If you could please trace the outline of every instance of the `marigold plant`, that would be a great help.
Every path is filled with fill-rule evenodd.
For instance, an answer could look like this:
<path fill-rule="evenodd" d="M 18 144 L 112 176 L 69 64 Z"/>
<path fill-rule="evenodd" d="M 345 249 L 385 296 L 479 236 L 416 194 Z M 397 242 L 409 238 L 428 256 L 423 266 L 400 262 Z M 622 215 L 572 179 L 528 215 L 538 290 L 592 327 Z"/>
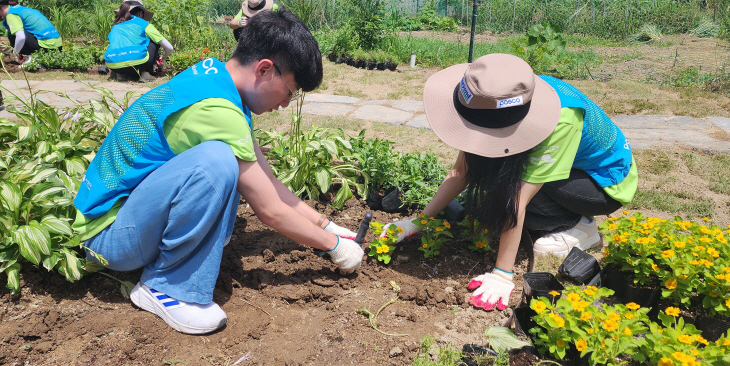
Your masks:
<path fill-rule="evenodd" d="M 470 250 L 478 252 L 486 252 L 491 250 L 491 247 L 489 246 L 490 236 L 487 229 L 483 228 L 479 221 L 470 217 L 467 215 L 462 221 L 458 222 L 459 226 L 465 228 L 459 233 L 468 239 L 470 243 L 468 247 Z"/>
<path fill-rule="evenodd" d="M 453 238 L 453 234 L 448 231 L 450 225 L 446 220 L 438 219 L 421 214 L 412 221 L 414 224 L 422 229 L 421 244 L 420 251 L 424 252 L 424 258 L 431 258 L 437 256 L 440 252 L 439 250 L 448 237 Z"/>
<path fill-rule="evenodd" d="M 385 236 L 381 238 L 381 234 L 386 231 L 382 223 L 371 221 L 370 226 L 376 237 L 368 246 L 369 249 L 368 256 L 372 256 L 376 257 L 378 261 L 388 264 L 391 259 L 391 254 L 395 249 L 395 245 L 397 241 L 398 230 L 403 230 L 392 225 L 389 225 Z"/>

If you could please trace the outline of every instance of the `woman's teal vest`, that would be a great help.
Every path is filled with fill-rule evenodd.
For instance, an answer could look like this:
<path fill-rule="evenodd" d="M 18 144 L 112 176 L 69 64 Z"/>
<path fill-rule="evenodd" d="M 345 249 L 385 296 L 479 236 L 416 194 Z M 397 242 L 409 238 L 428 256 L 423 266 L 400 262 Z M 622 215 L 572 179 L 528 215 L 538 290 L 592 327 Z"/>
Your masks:
<path fill-rule="evenodd" d="M 38 10 L 17 5 L 9 7 L 8 14 L 18 15 L 22 19 L 24 29 L 35 36 L 39 40 L 51 39 L 60 37 L 60 35 L 56 29 L 48 19 L 41 13 Z M 5 28 L 9 28 L 6 21 L 2 21 Z"/>
<path fill-rule="evenodd" d="M 104 55 L 105 62 L 108 64 L 141 60 L 147 57 L 147 50 L 150 40 L 146 34 L 145 29 L 149 23 L 143 19 L 132 15 L 132 19 L 126 21 L 113 26 L 108 36 L 108 39 L 110 43 Z"/>
<path fill-rule="evenodd" d="M 632 155 L 630 146 L 622 132 L 611 120 L 602 109 L 581 92 L 570 84 L 549 76 L 539 76 L 557 91 L 561 102 L 561 108 L 571 107 L 584 109 L 584 121 L 581 139 L 574 162 L 572 167 L 585 171 L 602 187 L 608 187 L 620 183 L 629 173 L 632 162 Z"/>
<path fill-rule="evenodd" d="M 86 171 L 74 203 L 86 218 L 93 219 L 105 214 L 120 198 L 127 197 L 135 187 L 156 169 L 175 156 L 168 144 L 163 130 L 165 120 L 169 115 L 207 98 L 221 98 L 229 100 L 243 112 L 251 128 L 251 111 L 243 105 L 240 96 L 224 64 L 216 59 L 210 58 L 200 62 L 178 75 L 168 82 L 146 93 L 136 101 L 125 111 L 108 135 Z"/>

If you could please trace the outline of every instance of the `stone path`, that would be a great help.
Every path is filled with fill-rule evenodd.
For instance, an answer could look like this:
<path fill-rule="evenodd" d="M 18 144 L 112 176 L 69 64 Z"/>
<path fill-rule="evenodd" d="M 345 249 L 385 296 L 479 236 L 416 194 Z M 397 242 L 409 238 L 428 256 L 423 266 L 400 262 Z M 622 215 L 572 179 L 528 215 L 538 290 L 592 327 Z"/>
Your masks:
<path fill-rule="evenodd" d="M 708 152 L 730 153 L 730 118 L 720 117 L 697 118 L 678 116 L 645 115 L 615 116 L 611 119 L 620 127 L 634 149 L 659 148 L 680 144 Z M 305 114 L 367 120 L 419 128 L 430 129 L 424 113 L 423 102 L 411 100 L 363 100 L 352 97 L 322 94 L 307 94 L 302 110 Z M 37 98 L 51 105 L 62 108 L 74 107 L 73 102 L 54 93 L 66 93 L 75 100 L 83 104 L 100 96 L 97 92 L 79 82 L 68 80 L 58 80 L 44 81 L 30 80 L 30 87 L 39 92 Z M 120 100 L 128 92 L 144 93 L 150 88 L 142 84 L 90 81 L 89 84 L 110 90 Z M 3 96 L 8 97 L 8 91 L 28 97 L 28 84 L 18 81 L 17 86 L 11 81 L 5 80 L 0 83 L 3 89 Z M 1 111 L 0 118 L 9 118 L 14 117 L 6 111 Z"/>

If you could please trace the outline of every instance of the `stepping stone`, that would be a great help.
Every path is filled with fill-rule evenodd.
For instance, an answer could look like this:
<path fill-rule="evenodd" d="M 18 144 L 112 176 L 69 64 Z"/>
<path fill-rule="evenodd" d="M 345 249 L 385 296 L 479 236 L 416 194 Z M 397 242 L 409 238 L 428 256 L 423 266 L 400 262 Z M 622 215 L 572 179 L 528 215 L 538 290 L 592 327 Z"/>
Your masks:
<path fill-rule="evenodd" d="M 409 121 L 405 124 L 407 126 L 419 128 L 424 128 L 430 130 L 431 130 L 430 126 L 428 122 L 425 114 L 422 114 L 415 117 Z"/>
<path fill-rule="evenodd" d="M 15 81 L 11 80 L 4 80 L 0 82 L 0 85 L 4 88 L 8 89 L 12 91 L 18 90 L 18 88 L 27 90 L 29 85 L 34 91 L 40 89 L 41 81 L 35 80 L 30 80 L 27 82 L 23 79 L 16 79 Z M 16 86 L 17 83 L 17 88 Z"/>
<path fill-rule="evenodd" d="M 730 118 L 720 117 L 708 117 L 705 119 L 709 121 L 709 122 L 725 131 L 730 133 Z"/>
<path fill-rule="evenodd" d="M 351 113 L 349 117 L 359 119 L 374 121 L 384 122 L 398 125 L 402 125 L 406 121 L 410 120 L 414 116 L 410 113 L 390 108 L 377 105 L 366 105 L 360 107 L 352 113 Z"/>
<path fill-rule="evenodd" d="M 320 94 L 307 94 L 304 99 L 305 102 L 322 103 L 335 103 L 350 104 L 354 104 L 359 103 L 360 99 L 352 97 L 334 95 Z"/>
<path fill-rule="evenodd" d="M 346 104 L 334 103 L 308 103 L 303 105 L 302 110 L 302 114 L 310 114 L 315 115 L 336 117 L 340 116 L 344 116 L 355 108 L 354 106 Z"/>
<path fill-rule="evenodd" d="M 669 147 L 673 145 L 673 143 L 669 141 L 657 140 L 630 140 L 629 142 L 633 151 L 643 150 L 648 149 L 654 149 L 662 147 Z"/>
<path fill-rule="evenodd" d="M 38 88 L 44 90 L 54 91 L 61 92 L 67 92 L 79 90 L 89 91 L 91 89 L 89 87 L 79 82 L 72 80 L 49 80 L 47 81 L 43 81 Z"/>
<path fill-rule="evenodd" d="M 704 132 L 683 130 L 673 130 L 665 129 L 667 130 L 649 129 L 630 129 L 622 131 L 631 145 L 633 145 L 634 141 L 641 140 L 652 140 L 673 141 L 689 143 L 692 142 L 713 142 L 714 140 Z"/>
<path fill-rule="evenodd" d="M 405 111 L 410 112 L 421 112 L 425 109 L 422 101 L 405 100 L 391 100 L 390 103 L 394 108 Z"/>
<path fill-rule="evenodd" d="M 709 122 L 701 119 L 691 117 L 658 115 L 638 115 L 636 116 L 616 116 L 611 118 L 614 123 L 622 130 L 635 129 L 661 129 L 684 130 L 700 130 L 709 129 L 712 127 Z"/>
<path fill-rule="evenodd" d="M 715 142 L 700 142 L 702 143 L 695 142 L 687 143 L 687 145 L 692 147 L 703 152 L 710 153 L 730 153 L 730 142 L 723 142 L 717 141 Z"/>
<path fill-rule="evenodd" d="M 362 101 L 358 104 L 363 105 L 384 105 L 389 103 L 389 101 L 387 100 L 370 100 L 366 101 Z"/>
<path fill-rule="evenodd" d="M 36 96 L 39 98 L 37 99 L 51 106 L 61 108 L 71 108 L 77 105 L 72 101 L 67 98 L 61 97 L 51 93 L 43 93 Z M 86 101 L 76 100 L 82 103 L 88 102 L 88 98 Z"/>

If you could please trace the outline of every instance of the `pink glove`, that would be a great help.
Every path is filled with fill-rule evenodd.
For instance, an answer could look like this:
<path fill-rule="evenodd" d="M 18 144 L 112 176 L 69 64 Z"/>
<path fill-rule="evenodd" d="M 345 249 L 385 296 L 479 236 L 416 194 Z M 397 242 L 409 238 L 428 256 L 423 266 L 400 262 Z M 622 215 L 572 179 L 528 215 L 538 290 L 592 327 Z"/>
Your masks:
<path fill-rule="evenodd" d="M 491 273 L 486 273 L 473 279 L 468 286 L 470 290 L 477 288 L 469 299 L 469 303 L 476 307 L 488 310 L 493 310 L 495 306 L 499 310 L 503 310 L 507 308 L 511 294 L 515 287 L 512 281 L 513 277 L 511 273 L 505 272 L 495 268 Z"/>
<path fill-rule="evenodd" d="M 397 232 L 399 228 L 403 232 L 398 232 L 397 237 L 397 242 L 401 242 L 405 238 L 412 236 L 422 231 L 423 230 L 412 222 L 415 218 L 409 218 L 402 220 L 386 225 L 383 229 L 384 229 L 380 236 L 381 238 L 385 237 L 389 228 L 394 228 Z"/>
<path fill-rule="evenodd" d="M 354 240 L 357 234 L 347 229 L 339 226 L 334 223 L 331 219 L 324 228 L 324 230 L 334 234 L 340 237 L 345 239 Z"/>

